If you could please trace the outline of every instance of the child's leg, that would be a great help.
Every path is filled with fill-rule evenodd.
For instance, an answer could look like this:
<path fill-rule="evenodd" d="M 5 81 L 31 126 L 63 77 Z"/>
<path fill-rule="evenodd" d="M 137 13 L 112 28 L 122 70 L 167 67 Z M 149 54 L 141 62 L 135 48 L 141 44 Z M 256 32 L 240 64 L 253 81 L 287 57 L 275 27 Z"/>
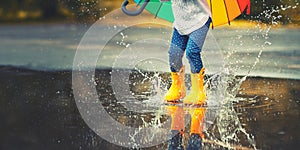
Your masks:
<path fill-rule="evenodd" d="M 190 134 L 191 134 L 188 144 L 187 150 L 200 150 L 202 146 L 202 141 L 204 137 L 203 130 L 203 125 L 204 117 L 206 109 L 204 108 L 193 108 L 189 110 L 192 119 L 191 122 Z"/>
<path fill-rule="evenodd" d="M 183 143 L 182 141 L 183 137 L 183 133 L 182 133 L 184 129 L 184 111 L 182 107 L 174 106 L 167 106 L 166 109 L 168 113 L 168 115 L 170 115 L 172 120 L 171 127 L 171 132 L 170 137 L 168 141 L 168 150 L 183 150 Z"/>
<path fill-rule="evenodd" d="M 202 139 L 200 135 L 198 134 L 191 134 L 188 144 L 187 150 L 201 150 L 202 146 Z"/>
<path fill-rule="evenodd" d="M 183 136 L 181 132 L 176 130 L 172 130 L 171 132 L 170 139 L 168 141 L 168 150 L 184 150 L 183 141 L 182 142 L 183 137 L 181 136 Z"/>
<path fill-rule="evenodd" d="M 191 69 L 191 85 L 192 83 L 191 89 L 189 95 L 184 98 L 183 102 L 186 104 L 193 104 L 202 105 L 205 103 L 206 97 L 204 85 L 204 70 L 200 53 L 202 49 L 207 33 L 209 29 L 210 20 L 208 20 L 206 24 L 202 27 L 195 31 L 190 34 L 186 50 L 186 55 L 189 61 Z"/>
<path fill-rule="evenodd" d="M 207 25 L 205 25 L 197 30 L 193 32 L 189 35 L 189 38 L 186 49 L 186 57 L 188 58 L 190 65 L 192 74 L 193 73 L 199 73 L 200 71 L 203 67 L 201 56 L 201 52 L 204 42 L 206 38 L 207 33 L 209 29 L 209 24 Z"/>
<path fill-rule="evenodd" d="M 172 42 L 170 46 L 169 53 L 169 62 L 171 71 L 172 83 L 172 84 L 165 96 L 165 100 L 168 102 L 174 102 L 178 101 L 183 98 L 186 94 L 186 90 L 184 82 L 184 77 L 185 71 L 184 67 L 182 63 L 182 57 L 183 57 L 187 42 L 188 38 L 188 36 L 180 35 L 176 29 L 175 28 L 173 34 L 172 38 Z"/>
<path fill-rule="evenodd" d="M 185 51 L 188 39 L 188 36 L 186 35 L 180 35 L 176 29 L 174 27 L 173 36 L 172 34 L 172 39 L 169 51 L 169 60 L 170 68 L 172 72 L 178 72 L 182 67 L 183 66 L 182 62 L 182 58 L 184 54 L 184 50 Z"/>

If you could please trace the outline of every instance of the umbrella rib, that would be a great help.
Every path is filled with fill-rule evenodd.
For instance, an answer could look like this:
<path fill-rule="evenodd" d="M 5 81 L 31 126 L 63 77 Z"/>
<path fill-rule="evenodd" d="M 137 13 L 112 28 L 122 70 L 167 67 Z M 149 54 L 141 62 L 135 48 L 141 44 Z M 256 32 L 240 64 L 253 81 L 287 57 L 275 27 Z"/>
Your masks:
<path fill-rule="evenodd" d="M 157 18 L 159 12 L 163 4 L 162 2 L 161 2 L 159 7 L 155 15 L 155 18 Z"/>
<path fill-rule="evenodd" d="M 136 6 L 138 6 L 141 2 L 143 0 L 140 0 L 138 1 Z"/>
<path fill-rule="evenodd" d="M 249 16 L 250 12 L 250 2 L 248 1 L 246 5 L 246 8 L 243 10 L 241 6 L 241 4 L 239 0 L 237 0 L 238 5 L 241 13 L 242 13 L 246 10 L 248 11 L 246 12 Z"/>
<path fill-rule="evenodd" d="M 230 24 L 230 20 L 228 12 L 227 7 L 225 0 L 223 0 L 225 8 L 228 21 L 229 26 Z"/>
<path fill-rule="evenodd" d="M 240 10 L 241 14 L 243 11 L 238 0 L 237 0 L 238 6 Z"/>

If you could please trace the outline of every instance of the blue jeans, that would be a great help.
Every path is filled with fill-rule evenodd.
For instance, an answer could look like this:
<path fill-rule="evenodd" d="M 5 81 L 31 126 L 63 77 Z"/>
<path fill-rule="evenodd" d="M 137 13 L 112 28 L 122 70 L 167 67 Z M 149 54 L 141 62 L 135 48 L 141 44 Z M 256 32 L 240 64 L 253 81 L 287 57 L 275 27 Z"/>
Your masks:
<path fill-rule="evenodd" d="M 192 73 L 199 73 L 203 66 L 203 65 L 200 52 L 201 52 L 207 33 L 209 29 L 209 26 L 211 22 L 211 19 L 209 19 L 204 26 L 194 31 L 188 35 L 182 35 L 178 33 L 178 32 L 174 27 L 171 44 L 169 51 L 169 60 L 170 68 L 172 72 L 178 72 L 183 65 L 182 62 L 182 57 L 183 57 L 185 50 L 186 52 L 186 56 L 189 61 Z"/>

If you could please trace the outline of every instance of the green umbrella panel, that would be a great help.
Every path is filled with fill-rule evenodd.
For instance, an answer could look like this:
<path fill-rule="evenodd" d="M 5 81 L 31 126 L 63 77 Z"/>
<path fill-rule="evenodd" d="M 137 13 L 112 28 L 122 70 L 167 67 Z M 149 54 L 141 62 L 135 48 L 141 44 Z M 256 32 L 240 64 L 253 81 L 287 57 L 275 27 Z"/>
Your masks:
<path fill-rule="evenodd" d="M 174 17 L 172 11 L 171 2 L 169 1 L 164 2 L 160 2 L 160 0 L 150 0 L 150 1 L 145 8 L 147 11 L 156 16 L 165 20 L 170 21 L 168 22 L 172 22 L 174 21 Z M 134 2 L 140 5 L 144 5 L 143 4 L 145 0 L 134 0 Z"/>

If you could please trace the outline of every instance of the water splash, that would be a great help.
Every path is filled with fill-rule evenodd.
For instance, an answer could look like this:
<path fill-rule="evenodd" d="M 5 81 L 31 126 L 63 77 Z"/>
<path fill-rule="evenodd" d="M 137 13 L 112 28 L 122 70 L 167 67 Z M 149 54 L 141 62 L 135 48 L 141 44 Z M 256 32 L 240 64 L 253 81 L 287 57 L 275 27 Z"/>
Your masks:
<path fill-rule="evenodd" d="M 272 45 L 269 35 L 272 25 L 276 25 L 280 16 L 274 17 L 274 14 L 278 13 L 278 10 L 274 9 L 269 11 L 265 11 L 259 15 L 272 19 L 272 24 L 270 25 L 263 24 L 262 22 L 258 21 L 256 27 L 246 30 L 237 30 L 236 35 L 231 38 L 231 42 L 228 43 L 230 48 L 229 51 L 225 52 L 225 61 L 230 63 L 220 72 L 208 76 L 206 80 L 207 95 L 209 99 L 222 99 L 221 109 L 212 113 L 219 114 L 217 120 L 209 120 L 211 114 L 206 114 L 206 133 L 207 137 L 204 145 L 208 145 L 213 148 L 218 146 L 233 149 L 245 148 L 250 149 L 257 149 L 256 146 L 255 137 L 244 128 L 239 118 L 240 114 L 236 112 L 236 108 L 235 104 L 246 100 L 247 99 L 237 98 L 241 86 L 246 79 L 255 71 L 257 64 L 259 64 L 264 51 L 268 46 Z M 164 72 L 160 71 L 158 64 L 155 60 L 151 58 L 142 62 L 134 67 L 135 74 L 140 74 L 138 75 L 133 75 L 133 79 L 130 84 L 137 89 L 132 90 L 132 94 L 136 99 L 140 100 L 143 104 L 152 109 L 150 112 L 153 117 L 150 121 L 142 117 L 143 127 L 162 127 L 163 121 L 166 117 L 160 106 L 162 103 L 163 96 L 170 82 L 167 77 L 169 76 Z M 253 40 L 256 45 L 247 45 L 249 40 Z M 122 36 L 121 42 L 124 42 L 124 33 Z M 150 72 L 145 70 L 145 66 L 149 68 Z M 242 57 L 236 57 L 236 55 L 240 55 Z M 252 65 L 245 65 L 250 63 L 251 61 Z M 134 81 L 134 79 L 138 79 L 140 81 Z"/>
<path fill-rule="evenodd" d="M 216 102 L 221 102 L 221 109 L 211 113 L 215 115 L 218 114 L 217 120 L 209 120 L 211 114 L 206 114 L 206 127 L 207 141 L 204 141 L 212 147 L 220 146 L 232 149 L 237 149 L 244 146 L 250 149 L 256 149 L 255 138 L 244 129 L 234 108 L 234 104 L 244 100 L 236 97 L 239 91 L 241 84 L 245 81 L 247 77 L 251 75 L 251 71 L 254 70 L 259 61 L 265 47 L 271 44 L 268 40 L 268 35 L 270 28 L 262 29 L 260 24 L 256 27 L 259 31 L 260 35 L 253 35 L 253 40 L 262 39 L 266 40 L 262 44 L 253 64 L 250 68 L 247 69 L 246 75 L 239 77 L 234 72 L 238 69 L 244 69 L 242 65 L 241 68 L 231 68 L 228 66 L 224 68 L 223 72 L 216 74 L 207 77 L 206 84 L 208 99 L 223 99 Z M 159 71 L 156 60 L 148 59 L 150 60 L 145 60 L 138 65 L 133 69 L 142 76 L 133 76 L 137 79 L 137 77 L 142 81 L 132 81 L 132 85 L 136 87 L 141 86 L 147 89 L 144 91 L 140 89 L 135 91 L 143 91 L 143 92 L 133 94 L 136 98 L 142 100 L 145 105 L 157 107 L 158 105 L 162 104 L 163 95 L 166 91 L 169 82 L 166 78 L 166 73 Z M 155 121 L 148 122 L 143 119 L 143 123 L 145 127 L 152 126 L 161 127 L 162 122 L 161 121 L 164 117 L 163 109 L 158 109 L 152 113 L 152 114 Z M 237 35 L 235 39 L 234 43 L 238 42 L 243 46 L 243 35 Z M 208 127 L 214 125 L 218 132 L 212 132 Z M 227 57 L 228 59 L 238 51 L 234 49 Z M 144 71 L 146 65 L 151 72 Z"/>
<path fill-rule="evenodd" d="M 210 75 L 206 82 L 207 91 L 210 98 L 219 98 L 223 99 L 222 104 L 224 107 L 218 112 L 219 116 L 216 121 L 207 121 L 211 125 L 216 125 L 210 128 L 216 129 L 216 132 L 211 131 L 208 127 L 206 144 L 212 143 L 213 147 L 215 143 L 223 147 L 227 147 L 230 149 L 238 148 L 238 146 L 245 145 L 249 145 L 250 148 L 256 149 L 254 137 L 251 134 L 247 133 L 245 127 L 244 129 L 239 118 L 240 114 L 235 111 L 235 104 L 246 99 L 236 98 L 236 96 L 239 91 L 241 85 L 252 72 L 260 61 L 260 58 L 263 53 L 264 48 L 272 43 L 268 41 L 269 37 L 268 34 L 271 28 L 263 24 L 259 23 L 258 24 L 256 32 L 252 32 L 249 30 L 245 35 L 239 34 L 233 39 L 232 46 L 238 45 L 243 48 L 248 43 L 243 41 L 245 37 L 250 37 L 254 40 L 259 42 L 249 48 L 245 47 L 246 57 L 240 60 L 236 60 L 238 64 L 248 60 L 246 59 L 247 58 L 256 58 L 248 61 L 255 62 L 250 66 L 240 65 L 242 66 L 233 67 L 229 65 L 225 67 L 222 73 Z M 161 104 L 163 94 L 167 83 L 166 78 L 161 78 L 166 74 L 163 72 L 159 72 L 152 68 L 153 72 L 148 72 L 137 67 L 133 69 L 143 76 L 140 77 L 132 75 L 133 76 L 128 84 L 131 86 L 131 95 L 141 101 L 146 105 L 155 106 Z M 131 146 L 138 148 L 138 140 L 142 140 L 147 141 L 153 137 L 152 133 L 158 132 L 160 130 L 156 130 L 146 133 L 150 138 L 139 139 L 138 135 L 142 132 L 141 127 L 147 126 L 160 128 L 166 119 L 163 112 L 159 109 L 152 109 L 152 112 L 143 112 L 140 114 L 135 114 L 131 112 L 126 114 L 122 111 L 118 112 L 113 112 L 123 115 L 128 115 L 128 120 L 134 120 L 132 124 L 138 124 L 139 130 L 133 133 L 129 134 L 131 138 Z M 227 58 L 230 59 L 234 55 L 238 53 L 239 47 L 228 52 Z M 260 47 L 259 52 L 253 57 L 249 51 L 252 50 L 251 47 Z M 246 73 L 241 76 L 240 74 L 236 74 L 236 70 L 240 70 L 242 69 L 246 70 Z M 144 92 L 140 89 L 136 90 L 132 89 L 137 86 L 144 87 Z M 140 94 L 145 96 L 141 98 L 137 98 Z M 121 42 L 127 34 L 123 34 Z M 142 81 L 135 82 L 138 77 Z M 126 61 L 121 62 L 123 63 L 129 61 L 127 56 Z M 152 60 L 147 63 L 152 64 L 153 60 Z M 114 107 L 115 111 L 119 108 Z M 120 76 L 124 78 L 129 76 Z M 149 102 L 158 102 L 156 103 L 147 103 Z M 141 122 L 135 121 L 140 119 Z M 246 139 L 242 139 L 244 135 Z M 121 56 L 116 58 L 121 59 Z M 154 28 L 149 28 L 149 30 Z M 150 47 L 154 49 L 156 48 Z"/>

